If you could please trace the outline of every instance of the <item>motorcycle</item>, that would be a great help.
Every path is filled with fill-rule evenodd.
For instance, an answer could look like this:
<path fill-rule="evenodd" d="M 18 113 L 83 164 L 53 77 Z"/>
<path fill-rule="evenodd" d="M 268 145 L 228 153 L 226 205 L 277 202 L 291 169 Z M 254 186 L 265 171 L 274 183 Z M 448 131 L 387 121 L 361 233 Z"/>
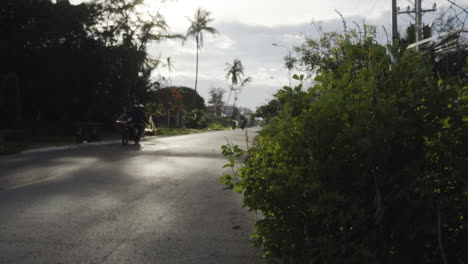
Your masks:
<path fill-rule="evenodd" d="M 140 135 L 139 130 L 134 121 L 132 117 L 129 117 L 125 120 L 116 120 L 116 124 L 117 126 L 121 131 L 122 136 L 121 137 L 122 145 L 127 145 L 129 140 L 134 140 L 135 144 L 139 144 L 140 140 Z"/>

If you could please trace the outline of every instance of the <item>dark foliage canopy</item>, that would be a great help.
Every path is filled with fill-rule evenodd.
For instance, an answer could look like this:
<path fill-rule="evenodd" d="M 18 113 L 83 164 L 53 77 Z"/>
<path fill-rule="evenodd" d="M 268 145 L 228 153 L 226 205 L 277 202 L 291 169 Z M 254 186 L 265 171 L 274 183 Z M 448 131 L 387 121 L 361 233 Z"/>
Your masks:
<path fill-rule="evenodd" d="M 19 127 L 45 123 L 56 124 L 69 124 L 79 121 L 97 121 L 111 123 L 114 116 L 126 106 L 136 103 L 144 102 L 146 94 L 154 85 L 150 79 L 152 70 L 160 63 L 148 56 L 146 48 L 149 43 L 171 37 L 167 32 L 167 26 L 161 15 L 154 15 L 145 20 L 137 18 L 136 8 L 141 1 L 135 0 L 97 0 L 75 6 L 65 1 L 59 1 L 55 4 L 50 1 L 5 0 L 0 2 L 0 56 L 2 60 L 0 67 L 0 113 L 10 119 L 2 126 Z"/>

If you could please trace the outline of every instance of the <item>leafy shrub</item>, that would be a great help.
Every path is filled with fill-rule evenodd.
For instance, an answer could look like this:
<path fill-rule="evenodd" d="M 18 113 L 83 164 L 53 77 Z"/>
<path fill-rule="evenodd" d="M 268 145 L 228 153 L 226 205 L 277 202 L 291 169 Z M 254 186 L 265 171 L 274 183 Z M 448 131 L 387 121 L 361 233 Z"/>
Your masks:
<path fill-rule="evenodd" d="M 277 116 L 270 119 L 259 135 L 255 146 L 248 150 L 248 157 L 233 175 L 227 174 L 221 177 L 227 188 L 243 193 L 244 204 L 252 210 L 260 211 L 263 217 L 255 223 L 256 229 L 252 236 L 256 245 L 265 249 L 265 255 L 280 258 L 286 263 L 468 263 L 468 224 L 467 220 L 468 204 L 467 176 L 468 166 L 468 86 L 451 79 L 441 80 L 435 79 L 430 59 L 396 46 L 385 49 L 370 37 L 360 41 L 344 36 L 335 39 L 323 54 L 313 57 L 315 63 L 321 59 L 321 67 L 316 70 L 316 85 L 304 91 L 301 84 L 294 88 L 286 87 L 276 95 L 282 106 Z M 227 166 L 235 167 L 233 158 L 243 153 L 238 147 L 225 145 L 222 152 L 232 160 Z"/>
<path fill-rule="evenodd" d="M 22 144 L 19 142 L 17 142 L 13 141 L 13 142 L 2 139 L 2 137 L 0 137 L 0 155 L 11 154 L 19 153 L 22 149 Z"/>
<path fill-rule="evenodd" d="M 220 123 L 221 122 L 213 122 L 208 125 L 208 129 L 213 130 L 222 130 L 227 128 L 227 127 Z"/>
<path fill-rule="evenodd" d="M 200 129 L 206 128 L 207 124 L 205 111 L 196 109 L 197 110 L 193 110 L 186 113 L 184 118 L 185 120 L 185 127 L 189 128 Z"/>

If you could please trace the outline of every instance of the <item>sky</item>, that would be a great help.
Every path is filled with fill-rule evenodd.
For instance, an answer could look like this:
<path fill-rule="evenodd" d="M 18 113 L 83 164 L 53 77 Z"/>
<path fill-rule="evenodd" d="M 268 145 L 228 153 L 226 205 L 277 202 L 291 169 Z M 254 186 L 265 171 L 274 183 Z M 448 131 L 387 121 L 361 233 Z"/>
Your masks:
<path fill-rule="evenodd" d="M 192 18 L 197 8 L 202 8 L 211 12 L 211 17 L 215 20 L 210 25 L 219 31 L 217 35 L 204 34 L 204 45 L 199 55 L 198 93 L 208 101 L 210 88 L 221 88 L 229 91 L 229 82 L 226 78 L 226 63 L 232 63 L 236 59 L 242 60 L 245 75 L 252 77 L 253 81 L 244 88 L 238 99 L 236 105 L 249 108 L 253 110 L 271 100 L 275 92 L 283 86 L 289 84 L 288 70 L 284 66 L 283 58 L 297 45 L 303 42 L 305 36 L 317 37 L 317 27 L 313 23 L 322 23 L 324 31 L 343 31 L 342 22 L 335 10 L 339 11 L 348 22 L 349 27 L 353 26 L 352 21 L 362 24 L 362 22 L 377 26 L 379 41 L 387 41 L 382 25 L 391 35 L 391 0 L 238 0 L 234 1 L 218 0 L 168 0 L 162 3 L 158 0 L 145 0 L 145 11 L 154 12 L 159 11 L 165 18 L 172 33 L 185 33 L 190 24 L 188 17 Z M 164 60 L 169 56 L 175 67 L 170 74 L 172 85 L 194 87 L 195 77 L 196 43 L 190 38 L 184 44 L 179 40 L 169 40 L 149 46 L 149 52 L 152 57 Z M 424 0 L 422 6 L 428 10 L 435 2 L 440 10 L 446 9 L 449 3 L 445 0 Z M 402 33 L 412 20 L 408 15 L 398 15 L 399 31 Z M 153 74 L 156 79 L 158 75 L 168 76 L 168 69 L 159 67 Z M 397 0 L 397 5 L 403 10 L 411 4 L 412 0 Z M 424 24 L 430 24 L 435 16 L 427 13 L 423 18 Z M 454 0 L 461 6 L 468 7 L 468 0 Z M 69 0 L 74 5 L 88 0 Z M 272 42 L 279 45 L 273 47 Z M 227 104 L 232 104 L 232 100 Z"/>

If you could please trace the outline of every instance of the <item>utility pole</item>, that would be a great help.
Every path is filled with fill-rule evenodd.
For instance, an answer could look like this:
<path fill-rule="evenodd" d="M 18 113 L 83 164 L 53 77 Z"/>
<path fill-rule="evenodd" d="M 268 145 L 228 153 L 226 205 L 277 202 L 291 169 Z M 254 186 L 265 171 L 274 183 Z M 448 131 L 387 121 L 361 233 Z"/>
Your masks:
<path fill-rule="evenodd" d="M 397 14 L 407 14 L 412 18 L 415 20 L 415 32 L 416 42 L 420 41 L 423 39 L 422 34 L 423 27 L 422 18 L 423 14 L 427 12 L 435 12 L 436 10 L 436 4 L 434 3 L 432 7 L 432 9 L 423 9 L 422 6 L 422 0 L 415 0 L 414 8 L 412 11 L 410 6 L 407 7 L 406 11 L 399 11 L 399 7 L 395 8 L 397 9 Z M 392 5 L 394 1 L 396 0 L 392 0 Z M 412 13 L 416 15 L 413 17 Z"/>
<path fill-rule="evenodd" d="M 422 27 L 422 7 L 421 9 L 422 0 L 415 0 L 415 12 L 416 18 L 415 16 L 416 38 L 416 42 L 421 41 L 422 39 L 422 33 L 421 35 Z"/>
<path fill-rule="evenodd" d="M 393 45 L 395 45 L 398 38 L 397 13 L 397 7 L 396 0 L 392 0 L 392 35 Z"/>

